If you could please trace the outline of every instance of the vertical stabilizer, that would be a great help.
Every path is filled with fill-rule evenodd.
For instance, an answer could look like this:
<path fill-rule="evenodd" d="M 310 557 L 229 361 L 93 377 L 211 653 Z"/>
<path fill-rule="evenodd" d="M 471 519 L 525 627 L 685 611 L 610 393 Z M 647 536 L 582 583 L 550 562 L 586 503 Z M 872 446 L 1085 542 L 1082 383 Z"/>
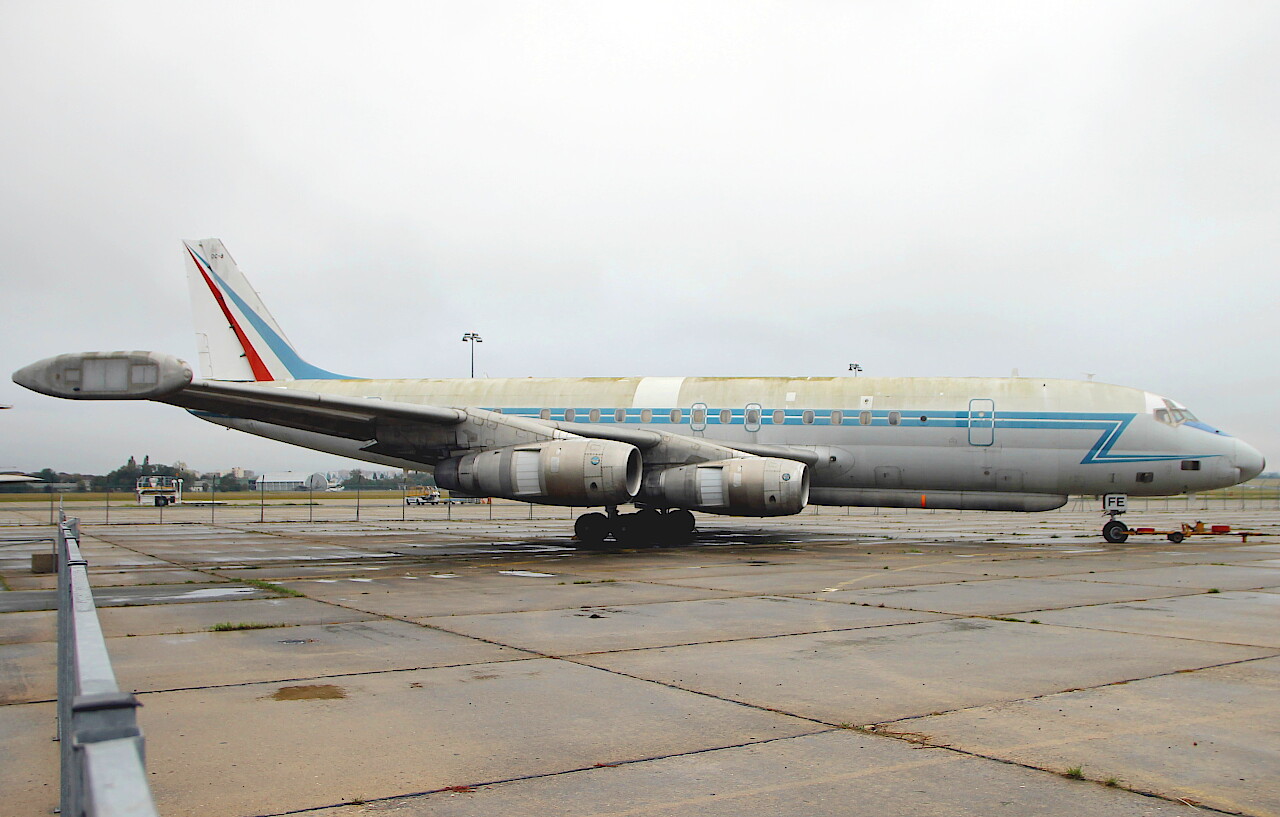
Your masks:
<path fill-rule="evenodd" d="M 184 242 L 201 375 L 208 379 L 250 381 L 265 381 L 303 379 L 332 379 L 344 377 L 311 365 L 301 358 L 218 238 Z"/>

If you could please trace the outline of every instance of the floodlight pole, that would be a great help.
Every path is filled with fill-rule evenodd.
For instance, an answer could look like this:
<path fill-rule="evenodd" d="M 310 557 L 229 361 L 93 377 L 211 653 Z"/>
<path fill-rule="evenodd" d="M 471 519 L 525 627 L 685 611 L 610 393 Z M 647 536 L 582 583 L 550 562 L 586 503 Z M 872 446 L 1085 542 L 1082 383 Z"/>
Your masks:
<path fill-rule="evenodd" d="M 477 333 L 471 332 L 466 332 L 462 338 L 462 342 L 467 342 L 471 344 L 470 349 L 470 374 L 471 378 L 475 378 L 475 344 L 484 341 Z"/>

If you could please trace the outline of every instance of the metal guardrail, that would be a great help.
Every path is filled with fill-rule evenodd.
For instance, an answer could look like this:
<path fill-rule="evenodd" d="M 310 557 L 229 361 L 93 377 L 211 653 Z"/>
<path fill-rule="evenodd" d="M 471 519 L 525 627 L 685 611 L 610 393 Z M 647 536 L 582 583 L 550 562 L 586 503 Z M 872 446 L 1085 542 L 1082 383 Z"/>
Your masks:
<path fill-rule="evenodd" d="M 80 552 L 78 519 L 68 519 L 61 512 L 57 532 L 58 578 L 58 737 L 61 753 L 61 816 L 66 817 L 158 817 L 145 771 L 143 738 L 136 720 L 137 697 L 118 689 L 88 581 L 87 564 Z"/>

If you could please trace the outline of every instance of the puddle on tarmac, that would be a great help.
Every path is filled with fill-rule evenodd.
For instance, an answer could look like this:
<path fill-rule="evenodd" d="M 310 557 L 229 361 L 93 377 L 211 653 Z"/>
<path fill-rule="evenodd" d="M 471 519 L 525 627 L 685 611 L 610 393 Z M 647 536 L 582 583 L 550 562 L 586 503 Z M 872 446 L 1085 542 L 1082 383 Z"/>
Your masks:
<path fill-rule="evenodd" d="M 305 685 L 280 687 L 270 698 L 279 701 L 294 700 L 315 700 L 338 699 L 346 698 L 346 691 L 341 687 L 329 684 L 322 684 L 318 685 Z"/>

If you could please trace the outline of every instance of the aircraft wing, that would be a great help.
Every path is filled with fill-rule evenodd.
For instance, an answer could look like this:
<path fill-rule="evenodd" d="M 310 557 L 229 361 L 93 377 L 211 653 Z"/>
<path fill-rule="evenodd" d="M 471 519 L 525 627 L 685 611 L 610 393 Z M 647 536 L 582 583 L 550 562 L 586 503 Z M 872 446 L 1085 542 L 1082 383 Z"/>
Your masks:
<path fill-rule="evenodd" d="M 212 381 L 195 378 L 189 365 L 175 357 L 151 351 L 67 354 L 39 361 L 13 373 L 15 383 L 55 397 L 85 400 L 150 400 L 182 407 L 216 422 L 220 418 L 253 421 L 363 442 L 362 450 L 430 465 L 458 453 L 491 447 L 499 440 L 508 445 L 575 437 L 538 421 L 504 415 L 482 409 L 462 409 L 323 394 L 263 383 Z"/>
<path fill-rule="evenodd" d="M 182 407 L 216 422 L 219 417 L 253 421 L 363 442 L 362 450 L 430 465 L 465 452 L 559 439 L 596 439 L 627 443 L 646 453 L 647 463 L 671 466 L 731 458 L 772 457 L 813 464 L 818 457 L 813 451 L 788 447 L 732 444 L 662 431 L 523 418 L 479 408 L 449 408 L 367 398 L 323 394 L 267 383 L 204 380 L 194 377 L 190 366 L 175 357 L 151 351 L 67 354 L 39 361 L 14 373 L 13 381 L 37 392 L 70 399 L 119 400 L 150 400 Z"/>

